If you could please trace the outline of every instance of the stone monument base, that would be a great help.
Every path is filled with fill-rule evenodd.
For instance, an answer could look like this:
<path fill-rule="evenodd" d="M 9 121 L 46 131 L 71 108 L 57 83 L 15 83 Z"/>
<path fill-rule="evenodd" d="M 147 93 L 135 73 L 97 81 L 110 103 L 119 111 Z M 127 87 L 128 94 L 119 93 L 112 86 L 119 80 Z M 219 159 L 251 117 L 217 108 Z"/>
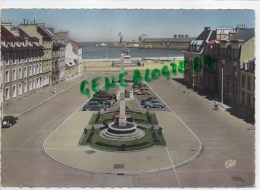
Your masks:
<path fill-rule="evenodd" d="M 101 131 L 100 134 L 103 137 L 110 140 L 116 140 L 123 141 L 134 140 L 142 138 L 145 134 L 146 133 L 142 130 L 137 128 L 137 126 L 135 123 L 127 122 L 126 125 L 127 123 L 126 127 L 120 127 L 113 122 L 114 123 L 109 124 L 108 128 Z"/>

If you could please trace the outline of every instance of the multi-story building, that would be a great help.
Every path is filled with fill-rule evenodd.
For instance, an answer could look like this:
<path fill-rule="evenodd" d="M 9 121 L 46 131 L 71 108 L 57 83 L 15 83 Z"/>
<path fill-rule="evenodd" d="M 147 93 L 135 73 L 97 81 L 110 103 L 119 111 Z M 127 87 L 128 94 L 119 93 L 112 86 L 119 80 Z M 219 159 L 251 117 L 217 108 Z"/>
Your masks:
<path fill-rule="evenodd" d="M 186 34 L 186 35 L 181 34 L 177 35 L 175 33 L 174 38 L 143 38 L 139 37 L 139 48 L 152 48 L 171 49 L 187 49 L 187 46 L 188 48 L 190 42 L 196 38 L 194 37 L 188 37 L 190 36 Z"/>
<path fill-rule="evenodd" d="M 69 79 L 80 74 L 81 72 L 82 54 L 82 50 L 80 44 L 76 42 L 71 40 L 71 41 L 67 43 L 65 53 L 65 65 L 66 63 L 65 76 L 68 80 Z"/>
<path fill-rule="evenodd" d="M 250 89 L 247 93 L 251 94 L 250 97 L 251 102 L 253 102 L 253 96 L 251 96 L 253 93 L 252 77 L 253 73 L 240 68 L 245 68 L 244 65 L 249 62 L 251 63 L 255 58 L 254 51 L 255 50 L 254 45 L 254 39 L 255 34 L 254 32 L 254 28 L 247 29 L 245 28 L 240 30 L 228 39 L 224 40 L 220 40 L 220 49 L 219 72 L 219 87 L 220 97 L 222 97 L 224 103 L 231 105 L 237 105 L 241 103 L 241 100 L 244 104 L 245 102 L 243 97 L 243 102 L 241 97 L 245 89 L 241 86 L 240 86 L 247 72 L 249 77 L 246 77 L 246 81 L 252 81 L 246 84 L 251 84 Z"/>
<path fill-rule="evenodd" d="M 44 76 L 42 68 L 42 64 L 43 48 L 39 43 L 39 39 L 35 37 L 31 37 L 23 32 L 24 31 L 16 27 L 12 27 L 11 23 L 1 23 L 1 56 L 3 79 L 3 97 L 4 101 L 9 102 L 18 98 L 21 98 L 30 94 L 34 92 L 38 89 L 44 86 Z"/>
<path fill-rule="evenodd" d="M 200 34 L 198 38 L 190 43 L 189 49 L 184 53 L 186 64 L 186 72 L 183 79 L 190 84 L 203 90 L 213 98 L 218 98 L 220 101 L 233 107 L 240 113 L 247 113 L 247 116 L 254 111 L 254 80 L 255 76 L 254 71 L 255 53 L 255 37 L 254 28 L 237 27 L 233 29 L 217 29 L 215 33 L 207 28 Z M 195 58 L 200 64 L 198 72 L 194 72 L 194 62 Z M 197 70 L 199 65 L 197 64 Z"/>
<path fill-rule="evenodd" d="M 207 94 L 212 98 L 217 99 L 219 95 L 219 77 L 219 68 L 220 62 L 219 64 L 220 54 L 220 40 L 224 40 L 228 39 L 236 33 L 238 29 L 236 28 L 230 28 L 224 27 L 226 28 L 217 28 L 216 31 L 216 39 L 208 41 L 204 45 L 203 55 L 204 59 L 203 66 L 203 90 L 207 91 Z"/>
<path fill-rule="evenodd" d="M 243 67 L 240 70 L 240 104 L 242 107 L 243 112 L 247 115 L 245 116 L 250 116 L 248 115 L 254 116 L 255 110 L 254 112 L 255 106 L 255 59 L 243 63 Z"/>
<path fill-rule="evenodd" d="M 55 40 L 55 38 L 53 42 L 52 57 L 52 84 L 56 84 L 65 80 L 65 49 L 64 40 Z"/>
<path fill-rule="evenodd" d="M 187 51 L 185 51 L 184 56 L 186 63 L 186 73 L 184 77 L 185 81 L 194 86 L 207 91 L 207 94 L 213 98 L 217 98 L 218 94 L 216 88 L 219 84 L 219 68 L 220 46 L 220 40 L 225 40 L 229 38 L 239 30 L 236 28 L 217 28 L 216 30 L 212 30 L 208 27 L 204 27 L 204 31 L 194 40 L 191 42 Z"/>
<path fill-rule="evenodd" d="M 43 80 L 44 85 L 49 85 L 51 84 L 52 72 L 52 41 L 53 33 L 45 27 L 45 24 L 41 23 L 32 23 L 32 22 L 29 24 L 24 22 L 24 23 L 19 25 L 20 29 L 24 31 L 27 35 L 35 37 L 39 39 L 39 43 L 43 48 L 43 61 L 42 72 L 45 73 Z"/>
<path fill-rule="evenodd" d="M 204 29 L 200 35 L 194 40 L 191 41 L 188 48 L 184 53 L 184 60 L 186 64 L 184 78 L 185 81 L 194 87 L 199 87 L 197 88 L 203 89 L 204 84 L 202 83 L 204 82 L 203 77 L 203 69 L 204 55 L 203 53 L 205 44 L 212 40 L 216 39 L 216 30 L 211 30 L 210 27 L 204 27 Z"/>
<path fill-rule="evenodd" d="M 69 32 L 59 32 L 54 34 L 56 35 L 54 36 L 55 40 L 64 40 L 64 43 L 66 47 L 65 50 L 65 78 L 68 79 L 69 79 L 78 75 L 81 74 L 82 70 L 82 49 L 80 43 L 77 42 L 73 40 L 69 37 Z"/>

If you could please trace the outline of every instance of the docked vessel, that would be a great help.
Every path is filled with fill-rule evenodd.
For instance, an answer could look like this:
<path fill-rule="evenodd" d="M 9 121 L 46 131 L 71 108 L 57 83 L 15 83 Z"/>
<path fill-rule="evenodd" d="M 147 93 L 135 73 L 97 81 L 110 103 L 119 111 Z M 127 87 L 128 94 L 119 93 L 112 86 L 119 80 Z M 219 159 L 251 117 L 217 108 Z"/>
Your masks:
<path fill-rule="evenodd" d="M 96 47 L 123 47 L 132 48 L 139 47 L 139 44 L 137 43 L 103 43 L 99 44 L 96 44 Z"/>

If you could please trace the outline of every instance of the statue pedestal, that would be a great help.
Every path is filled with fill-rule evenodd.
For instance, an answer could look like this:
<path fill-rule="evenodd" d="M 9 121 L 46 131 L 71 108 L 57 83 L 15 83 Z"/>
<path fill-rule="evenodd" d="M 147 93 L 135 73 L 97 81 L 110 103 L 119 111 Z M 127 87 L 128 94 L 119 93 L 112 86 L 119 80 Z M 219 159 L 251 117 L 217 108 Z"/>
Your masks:
<path fill-rule="evenodd" d="M 123 141 L 134 140 L 142 138 L 145 134 L 146 133 L 142 130 L 137 128 L 137 126 L 135 123 L 127 122 L 126 123 L 126 127 L 121 127 L 114 123 L 114 122 L 109 124 L 108 128 L 101 131 L 100 134 L 103 137 L 110 140 L 118 140 Z"/>

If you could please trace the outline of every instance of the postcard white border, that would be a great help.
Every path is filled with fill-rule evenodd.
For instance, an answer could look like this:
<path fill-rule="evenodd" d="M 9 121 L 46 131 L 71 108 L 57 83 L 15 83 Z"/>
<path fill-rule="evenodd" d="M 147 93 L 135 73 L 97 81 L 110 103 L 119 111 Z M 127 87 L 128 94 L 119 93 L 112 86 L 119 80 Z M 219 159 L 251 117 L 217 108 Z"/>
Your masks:
<path fill-rule="evenodd" d="M 259 29 L 260 21 L 260 1 L 256 0 L 255 1 L 241 0 L 232 1 L 216 0 L 192 0 L 194 1 L 188 0 L 179 1 L 171 0 L 56 0 L 54 4 L 53 0 L 0 0 L 0 9 L 10 9 L 8 8 L 17 9 L 21 8 L 24 9 L 30 9 L 34 8 L 39 9 L 80 9 L 84 8 L 85 9 L 250 9 L 255 10 L 255 33 L 260 35 L 260 27 Z M 255 105 L 256 121 L 255 123 L 256 129 L 259 127 L 259 110 L 260 102 L 259 100 L 260 90 L 259 86 L 260 82 L 259 78 L 257 75 L 260 71 L 259 59 L 256 59 L 256 71 L 255 69 L 256 76 Z M 257 159 L 256 166 L 256 176 L 255 181 L 256 187 L 245 189 L 257 189 L 259 186 L 259 158 L 260 154 L 259 150 L 260 144 L 260 134 L 259 130 L 256 130 L 256 159 Z M 260 52 L 259 37 L 256 35 L 256 47 L 255 51 L 256 57 Z M 19 188 L 2 188 L 5 189 L 21 189 Z M 66 188 L 50 188 L 53 189 L 68 189 Z M 37 189 L 35 188 L 22 188 L 25 189 Z M 81 188 L 72 188 L 75 189 L 83 189 Z M 112 188 L 115 189 L 123 189 L 121 188 Z M 209 188 L 212 189 L 220 189 L 218 188 Z M 36 188 L 39 189 L 46 189 L 44 188 Z M 134 188 L 137 189 L 144 189 L 142 188 Z M 151 189 L 158 189 L 156 188 L 148 188 Z M 107 189 L 113 189 L 111 188 L 104 188 Z M 178 187 L 173 189 L 179 189 Z M 185 189 L 191 189 L 190 187 Z M 102 189 L 100 188 L 94 188 L 97 189 Z M 227 189 L 232 189 L 230 188 L 224 188 Z"/>

